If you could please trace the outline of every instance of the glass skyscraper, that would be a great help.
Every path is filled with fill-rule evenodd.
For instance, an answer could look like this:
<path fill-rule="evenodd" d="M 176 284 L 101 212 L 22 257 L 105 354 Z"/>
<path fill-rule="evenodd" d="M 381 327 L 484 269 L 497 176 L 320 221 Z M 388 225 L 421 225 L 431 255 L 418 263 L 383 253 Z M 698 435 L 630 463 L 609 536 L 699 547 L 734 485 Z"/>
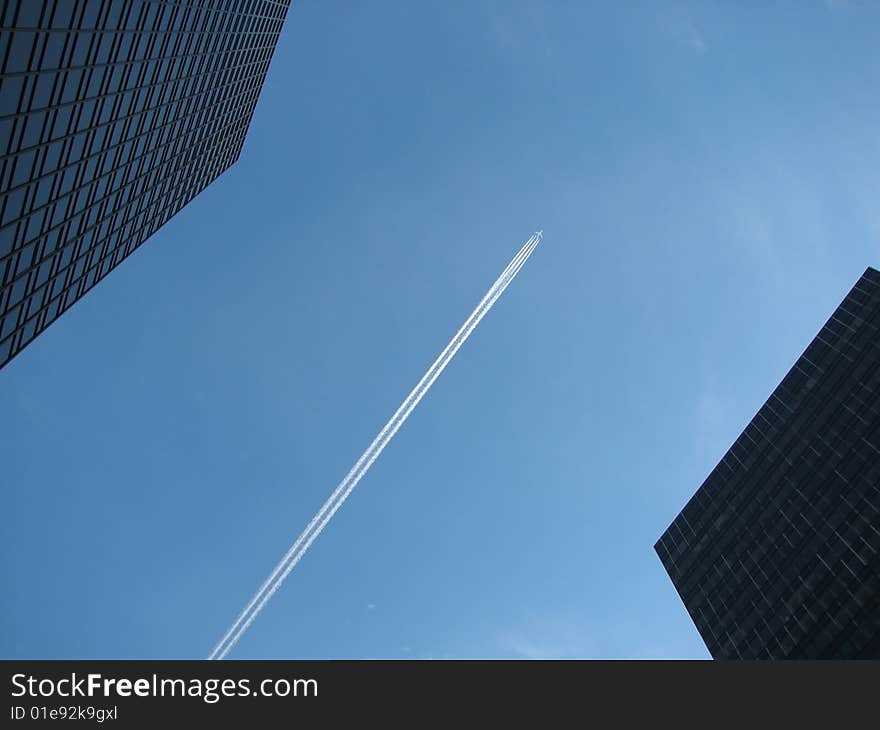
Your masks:
<path fill-rule="evenodd" d="M 713 658 L 880 658 L 880 273 L 869 267 L 733 445 L 654 546 Z"/>
<path fill-rule="evenodd" d="M 5 0 L 0 3 L 0 287 L 0 368 L 15 355 L 238 158 L 290 1 L 272 0 Z"/>

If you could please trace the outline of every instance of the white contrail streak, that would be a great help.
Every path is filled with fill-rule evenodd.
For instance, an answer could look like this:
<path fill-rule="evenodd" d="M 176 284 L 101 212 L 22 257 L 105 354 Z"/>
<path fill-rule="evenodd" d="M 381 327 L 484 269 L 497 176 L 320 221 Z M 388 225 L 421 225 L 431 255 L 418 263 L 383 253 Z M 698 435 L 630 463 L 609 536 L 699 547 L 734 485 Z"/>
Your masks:
<path fill-rule="evenodd" d="M 500 286 L 506 286 L 507 282 L 519 269 L 540 239 L 540 235 L 535 235 L 525 244 L 484 297 L 456 335 L 429 369 L 371 444 L 307 526 L 229 629 L 214 648 L 209 658 L 215 658 L 223 646 L 279 574 L 293 557 L 303 542 L 341 494 L 355 478 L 359 480 L 366 468 L 364 464 L 370 460 L 373 453 L 381 449 L 390 437 L 387 433 L 401 420 L 401 414 L 412 409 L 422 393 L 431 384 L 425 385 L 445 360 L 450 356 L 451 351 L 471 327 L 475 320 L 487 311 L 488 303 Z"/>
<path fill-rule="evenodd" d="M 337 488 L 300 536 L 221 641 L 214 650 L 209 658 L 222 659 L 253 621 L 336 511 L 341 505 L 436 379 L 471 332 L 517 273 L 540 239 L 530 240 L 524 250 L 505 271 L 469 319 L 370 446 L 349 474 Z M 256 607 L 245 621 L 245 617 L 256 603 Z"/>
<path fill-rule="evenodd" d="M 211 652 L 208 659 L 221 659 L 225 657 L 280 586 L 379 455 L 473 331 L 515 277 L 542 238 L 542 232 L 538 232 L 527 241 L 501 274 L 459 330 L 349 472 L 313 518 Z"/>

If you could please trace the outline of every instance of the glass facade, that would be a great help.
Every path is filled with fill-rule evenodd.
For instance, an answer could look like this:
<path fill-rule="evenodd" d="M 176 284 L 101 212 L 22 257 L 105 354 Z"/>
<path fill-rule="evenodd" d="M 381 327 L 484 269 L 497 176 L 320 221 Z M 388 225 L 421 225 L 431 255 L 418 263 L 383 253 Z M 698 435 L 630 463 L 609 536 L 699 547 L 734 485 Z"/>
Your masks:
<path fill-rule="evenodd" d="M 713 658 L 880 658 L 880 372 L 880 272 L 868 269 L 686 506 L 654 546 Z"/>
<path fill-rule="evenodd" d="M 0 368 L 238 158 L 290 0 L 5 0 L 0 3 L 0 287 Z"/>

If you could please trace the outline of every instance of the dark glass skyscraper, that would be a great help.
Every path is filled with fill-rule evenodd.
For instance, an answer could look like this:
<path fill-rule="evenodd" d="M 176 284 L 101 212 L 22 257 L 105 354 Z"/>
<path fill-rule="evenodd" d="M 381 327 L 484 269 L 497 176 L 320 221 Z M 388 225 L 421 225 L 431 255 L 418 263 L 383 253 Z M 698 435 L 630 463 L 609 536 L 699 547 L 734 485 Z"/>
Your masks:
<path fill-rule="evenodd" d="M 727 453 L 654 546 L 713 658 L 880 658 L 880 372 L 880 273 L 869 267 Z"/>
<path fill-rule="evenodd" d="M 0 368 L 238 158 L 290 0 L 3 0 L 0 4 L 0 308 Z"/>

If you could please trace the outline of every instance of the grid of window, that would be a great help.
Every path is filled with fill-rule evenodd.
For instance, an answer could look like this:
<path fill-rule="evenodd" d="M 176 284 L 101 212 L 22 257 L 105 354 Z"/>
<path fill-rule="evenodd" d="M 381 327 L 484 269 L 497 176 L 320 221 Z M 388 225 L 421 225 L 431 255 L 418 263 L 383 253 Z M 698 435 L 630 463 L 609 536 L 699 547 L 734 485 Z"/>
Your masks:
<path fill-rule="evenodd" d="M 0 6 L 0 275 L 0 368 L 238 158 L 290 0 L 3 0 Z"/>
<path fill-rule="evenodd" d="M 869 268 L 673 523 L 654 547 L 714 658 L 880 658 L 880 273 Z"/>

